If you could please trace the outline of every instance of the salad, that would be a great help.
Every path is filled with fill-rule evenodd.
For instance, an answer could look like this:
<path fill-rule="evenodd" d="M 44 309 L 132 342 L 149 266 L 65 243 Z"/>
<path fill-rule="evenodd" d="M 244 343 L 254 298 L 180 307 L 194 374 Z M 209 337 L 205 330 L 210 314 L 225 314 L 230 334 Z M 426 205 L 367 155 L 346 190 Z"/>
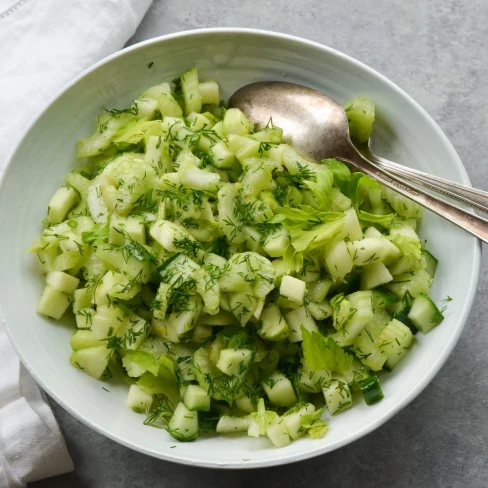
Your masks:
<path fill-rule="evenodd" d="M 28 251 L 36 254 L 46 281 L 37 312 L 58 320 L 71 309 L 77 326 L 71 340 L 71 365 L 103 382 L 121 376 L 128 385 L 127 407 L 145 416 L 144 424 L 164 428 L 178 441 L 191 441 L 207 430 L 223 434 L 243 433 L 253 437 L 265 436 L 279 448 L 306 434 L 319 439 L 328 429 L 327 418 L 350 409 L 356 401 L 371 404 L 383 398 L 378 372 L 392 370 L 407 354 L 417 331 L 428 333 L 444 316 L 428 296 L 438 261 L 425 249 L 416 231 L 422 208 L 360 172 L 353 173 L 339 160 L 310 161 L 283 141 L 282 130 L 271 123 L 258 131 L 240 110 L 224 107 L 216 81 L 201 81 L 195 68 L 173 81 L 148 88 L 126 109 L 105 110 L 97 119 L 94 135 L 78 141 L 77 152 L 81 166 L 68 175 L 49 203 L 42 233 Z M 345 104 L 353 139 L 368 140 L 374 119 L 374 104 L 362 96 Z"/>

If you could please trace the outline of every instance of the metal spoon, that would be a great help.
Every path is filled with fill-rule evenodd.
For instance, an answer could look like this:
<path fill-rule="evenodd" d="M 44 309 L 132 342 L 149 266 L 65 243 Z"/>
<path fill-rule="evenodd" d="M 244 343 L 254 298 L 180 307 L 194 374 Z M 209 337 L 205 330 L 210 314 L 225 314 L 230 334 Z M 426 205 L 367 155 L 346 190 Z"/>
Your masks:
<path fill-rule="evenodd" d="M 462 202 L 484 212 L 488 212 L 488 192 L 476 189 L 410 168 L 392 162 L 373 154 L 370 144 L 355 148 L 372 163 L 391 173 L 402 178 L 406 178 L 411 182 L 419 184 L 434 191 Z M 298 87 L 314 93 L 318 98 L 324 98 L 329 102 L 334 103 L 336 107 L 340 107 L 336 102 L 321 93 L 299 85 L 294 85 Z M 288 89 L 293 85 L 289 83 L 273 82 L 273 89 L 279 89 L 281 93 L 284 89 Z M 254 85 L 268 85 L 268 82 L 253 84 Z"/>
<path fill-rule="evenodd" d="M 370 143 L 368 146 L 363 148 L 358 148 L 362 155 L 372 163 L 379 167 L 396 176 L 407 179 L 409 182 L 417 184 L 443 195 L 459 201 L 483 212 L 488 213 L 488 192 L 470 187 L 433 175 L 428 174 L 393 162 L 374 154 L 371 150 Z"/>
<path fill-rule="evenodd" d="M 383 166 L 389 162 L 373 155 L 369 148 L 364 148 L 362 154 L 351 142 L 346 114 L 339 104 L 322 93 L 307 87 L 291 83 L 270 81 L 250 84 L 239 89 L 230 97 L 229 106 L 241 109 L 248 118 L 260 127 L 264 127 L 271 117 L 275 125 L 283 129 L 284 136 L 297 150 L 316 160 L 327 158 L 337 158 L 351 165 L 382 183 L 441 216 L 488 243 L 488 221 L 412 186 L 404 179 L 397 177 Z M 455 196 L 464 202 L 473 205 L 472 199 L 457 195 Z M 404 176 L 411 176 L 411 170 L 401 166 Z M 417 172 L 415 176 L 420 179 L 418 173 L 429 177 L 425 173 Z M 453 197 L 453 187 L 443 193 L 450 192 Z M 482 206 L 488 209 L 488 200 Z M 463 185 L 454 184 L 456 189 Z M 471 190 L 466 186 L 462 190 Z M 474 202 L 479 209 L 479 202 Z"/>

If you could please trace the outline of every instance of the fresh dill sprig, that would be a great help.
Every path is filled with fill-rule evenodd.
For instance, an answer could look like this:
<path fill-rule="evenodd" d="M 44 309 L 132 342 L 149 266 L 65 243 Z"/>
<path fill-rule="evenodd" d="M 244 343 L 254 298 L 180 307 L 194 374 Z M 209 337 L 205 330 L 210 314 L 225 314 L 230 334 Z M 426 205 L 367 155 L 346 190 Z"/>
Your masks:
<path fill-rule="evenodd" d="M 306 166 L 299 163 L 297 172 L 293 174 L 289 173 L 280 174 L 280 178 L 282 178 L 286 181 L 300 186 L 303 184 L 304 180 L 309 180 L 314 179 L 315 173 Z"/>
<path fill-rule="evenodd" d="M 105 132 L 108 128 L 108 124 L 111 119 L 118 119 L 123 114 L 128 114 L 132 115 L 137 116 L 139 112 L 137 102 L 134 102 L 133 106 L 129 108 L 120 110 L 118 109 L 108 109 L 104 107 L 104 111 L 110 115 L 108 119 L 101 123 L 101 118 L 102 117 L 98 116 L 98 130 L 101 134 Z"/>
<path fill-rule="evenodd" d="M 258 154 L 261 156 L 266 152 L 270 150 L 273 147 L 275 147 L 279 145 L 281 143 L 276 142 L 272 142 L 268 141 L 269 142 L 260 142 L 260 144 L 258 150 Z"/>
<path fill-rule="evenodd" d="M 441 303 L 447 303 L 441 308 L 440 313 L 441 314 L 442 314 L 447 310 L 449 306 L 449 302 L 453 301 L 453 298 L 448 295 L 445 299 L 441 300 Z"/>
<path fill-rule="evenodd" d="M 173 243 L 174 247 L 185 254 L 193 258 L 197 258 L 199 254 L 203 249 L 203 247 L 201 243 L 197 241 L 192 239 L 188 236 L 183 236 L 181 239 L 174 238 Z"/>
<path fill-rule="evenodd" d="M 173 407 L 167 397 L 163 395 L 156 395 L 155 400 L 153 404 L 154 406 L 151 412 L 149 412 L 147 417 L 143 423 L 146 425 L 158 428 L 165 429 L 167 424 L 171 418 L 173 414 Z"/>
<path fill-rule="evenodd" d="M 123 114 L 130 114 L 136 116 L 137 116 L 139 112 L 137 102 L 135 102 L 132 107 L 125 109 L 120 110 L 118 109 L 108 109 L 104 107 L 104 111 L 111 115 L 112 118 L 118 118 Z"/>

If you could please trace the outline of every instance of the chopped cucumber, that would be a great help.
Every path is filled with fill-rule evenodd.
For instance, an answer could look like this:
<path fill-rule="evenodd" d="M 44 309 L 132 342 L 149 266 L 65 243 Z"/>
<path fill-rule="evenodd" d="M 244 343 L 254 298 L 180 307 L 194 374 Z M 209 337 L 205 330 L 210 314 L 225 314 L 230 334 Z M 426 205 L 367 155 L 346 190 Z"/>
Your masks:
<path fill-rule="evenodd" d="M 381 262 L 377 262 L 372 264 L 366 265 L 363 272 L 361 276 L 361 284 L 360 286 L 361 290 L 365 290 L 372 289 L 390 282 L 394 279 L 393 278 L 385 264 Z"/>
<path fill-rule="evenodd" d="M 185 405 L 188 409 L 192 411 L 196 410 L 209 411 L 210 409 L 210 401 L 211 399 L 206 390 L 199 386 L 191 384 L 187 387 L 185 392 L 183 396 L 183 401 Z"/>
<path fill-rule="evenodd" d="M 92 325 L 92 320 L 96 312 L 93 308 L 86 308 L 75 312 L 76 324 L 79 329 L 90 329 Z"/>
<path fill-rule="evenodd" d="M 323 387 L 323 393 L 328 411 L 332 415 L 342 412 L 352 407 L 353 402 L 352 401 L 351 393 L 346 381 L 341 380 L 332 380 Z"/>
<path fill-rule="evenodd" d="M 372 299 L 373 307 L 374 311 L 380 310 L 385 310 L 385 308 L 390 307 L 390 308 L 395 305 L 399 303 L 398 298 L 392 293 L 384 289 L 378 289 L 372 291 Z"/>
<path fill-rule="evenodd" d="M 180 176 L 181 183 L 185 186 L 191 189 L 196 190 L 206 191 L 214 193 L 219 190 L 220 175 L 200 168 L 192 161 L 186 161 L 180 164 L 178 169 Z"/>
<path fill-rule="evenodd" d="M 121 308 L 116 306 L 103 305 L 98 307 L 95 315 L 92 319 L 92 325 L 91 329 L 95 335 L 100 340 L 105 339 L 116 334 L 121 327 L 125 324 L 127 318 L 124 312 Z"/>
<path fill-rule="evenodd" d="M 410 271 L 410 272 L 395 276 L 394 280 L 389 283 L 385 286 L 400 298 L 403 298 L 407 292 L 411 297 L 415 297 L 420 294 L 428 294 L 432 284 L 432 277 L 423 269 L 416 271 Z"/>
<path fill-rule="evenodd" d="M 388 357 L 388 351 L 384 349 L 380 349 L 376 342 L 377 338 L 389 322 L 390 318 L 389 314 L 384 310 L 380 309 L 374 313 L 372 320 L 368 323 L 359 335 L 354 342 L 354 351 L 357 358 L 366 366 L 374 371 L 381 370 Z"/>
<path fill-rule="evenodd" d="M 85 348 L 72 352 L 70 359 L 71 364 L 84 372 L 97 379 L 100 379 L 107 368 L 110 355 L 110 350 L 104 345 L 100 346 Z"/>
<path fill-rule="evenodd" d="M 429 275 L 433 278 L 435 277 L 435 274 L 438 263 L 438 260 L 428 251 L 424 249 L 423 251 L 422 249 L 422 255 L 425 261 L 426 265 L 425 269 Z"/>
<path fill-rule="evenodd" d="M 436 326 L 441 323 L 444 318 L 443 314 L 441 312 L 431 299 L 424 293 L 419 293 L 413 301 L 408 317 L 417 329 L 426 334 L 432 330 Z"/>
<path fill-rule="evenodd" d="M 309 367 L 306 361 L 304 361 L 300 372 L 299 387 L 301 391 L 308 393 L 320 393 L 321 389 L 326 383 L 332 379 L 332 373 L 327 370 L 314 370 Z"/>
<path fill-rule="evenodd" d="M 390 243 L 385 238 L 366 237 L 357 241 L 352 241 L 348 243 L 348 250 L 352 258 L 354 266 L 363 266 L 385 261 L 386 257 L 390 255 Z"/>
<path fill-rule="evenodd" d="M 281 373 L 277 372 L 271 375 L 264 381 L 262 381 L 262 385 L 270 401 L 275 405 L 279 407 L 285 407 L 290 406 L 296 403 L 297 399 L 294 389 L 290 380 Z"/>
<path fill-rule="evenodd" d="M 319 303 L 324 301 L 329 291 L 332 284 L 332 281 L 328 279 L 323 279 L 312 283 L 308 284 L 308 296 L 310 300 L 314 302 Z"/>
<path fill-rule="evenodd" d="M 223 134 L 227 136 L 233 134 L 244 136 L 248 134 L 252 127 L 251 123 L 239 109 L 232 108 L 227 110 L 224 117 L 222 130 Z"/>
<path fill-rule="evenodd" d="M 303 281 L 288 275 L 282 277 L 280 288 L 280 295 L 290 301 L 294 305 L 299 306 L 303 305 L 305 295 L 306 291 L 306 283 Z"/>
<path fill-rule="evenodd" d="M 82 258 L 80 251 L 67 251 L 63 252 L 54 258 L 52 266 L 49 271 L 62 271 L 71 270 L 77 266 L 80 262 Z"/>
<path fill-rule="evenodd" d="M 121 273 L 125 273 L 133 279 L 142 284 L 148 282 L 150 275 L 150 268 L 148 260 L 141 260 L 133 255 L 128 255 L 123 248 L 103 246 L 96 249 L 96 256 L 102 260 L 107 266 L 112 267 L 119 271 Z"/>
<path fill-rule="evenodd" d="M 332 307 L 328 301 L 323 301 L 322 303 L 310 302 L 307 304 L 307 308 L 310 313 L 314 319 L 320 321 L 332 316 L 333 311 Z"/>
<path fill-rule="evenodd" d="M 388 323 L 375 340 L 375 344 L 379 350 L 387 352 L 389 360 L 391 357 L 390 368 L 396 357 L 398 363 L 398 356 L 402 357 L 408 347 L 412 344 L 414 338 L 410 329 L 400 321 L 394 319 Z"/>
<path fill-rule="evenodd" d="M 396 323 L 396 331 L 392 331 L 390 326 L 391 322 L 382 332 L 383 338 L 388 334 L 395 338 L 393 345 L 389 347 L 390 351 L 387 360 L 384 365 L 384 369 L 391 371 L 406 354 L 409 348 L 414 341 L 414 336 L 410 328 L 397 320 L 391 321 Z"/>
<path fill-rule="evenodd" d="M 309 403 L 298 409 L 294 408 L 284 414 L 283 418 L 283 422 L 287 430 L 288 434 L 291 439 L 297 439 L 305 433 L 305 429 L 301 425 L 301 420 L 304 415 L 316 412 L 315 411 L 315 405 Z"/>
<path fill-rule="evenodd" d="M 205 105 L 209 104 L 213 104 L 217 105 L 220 101 L 219 90 L 219 85 L 214 81 L 199 82 L 199 87 L 201 98 L 201 103 Z"/>
<path fill-rule="evenodd" d="M 137 103 L 138 111 L 138 116 L 145 117 L 149 119 L 154 117 L 156 109 L 164 116 L 178 117 L 182 117 L 182 111 L 180 107 L 174 99 L 169 83 L 162 83 L 162 84 L 148 88 L 141 96 L 136 99 L 134 103 Z"/>
<path fill-rule="evenodd" d="M 353 269 L 353 258 L 344 240 L 328 245 L 325 249 L 324 257 L 325 261 L 325 265 L 330 275 L 336 279 L 342 279 Z"/>
<path fill-rule="evenodd" d="M 313 318 L 305 306 L 301 306 L 295 310 L 289 312 L 285 315 L 285 319 L 290 328 L 289 341 L 292 342 L 298 342 L 302 340 L 302 334 L 301 327 L 303 327 L 310 331 L 318 331 L 318 328 Z"/>
<path fill-rule="evenodd" d="M 47 283 L 43 291 L 41 298 L 38 305 L 38 313 L 45 315 L 58 320 L 64 315 L 70 304 L 70 300 L 68 296 Z"/>
<path fill-rule="evenodd" d="M 333 334 L 333 338 L 343 347 L 353 345 L 354 341 L 373 317 L 374 313 L 372 306 L 372 295 L 371 291 L 359 291 L 347 296 L 347 302 L 349 306 L 346 313 L 335 325 L 338 330 Z"/>
<path fill-rule="evenodd" d="M 371 405 L 375 403 L 384 398 L 384 395 L 379 382 L 377 376 L 374 376 L 360 383 L 360 388 L 363 395 L 364 400 L 367 405 Z"/>
<path fill-rule="evenodd" d="M 266 435 L 276 448 L 284 447 L 290 444 L 290 437 L 287 430 L 285 423 L 282 421 L 277 423 L 273 424 L 266 429 Z"/>
<path fill-rule="evenodd" d="M 256 406 L 251 398 L 247 396 L 243 396 L 235 400 L 235 404 L 238 409 L 243 412 L 248 413 L 252 413 L 256 411 Z"/>
<path fill-rule="evenodd" d="M 73 207 L 76 201 L 77 197 L 76 191 L 72 188 L 64 187 L 60 187 L 49 202 L 47 218 L 50 225 L 62 223 L 70 209 Z"/>
<path fill-rule="evenodd" d="M 283 256 L 286 248 L 289 242 L 289 238 L 287 233 L 284 228 L 280 228 L 275 232 L 267 236 L 264 242 L 263 246 L 263 250 L 271 257 L 275 258 Z"/>
<path fill-rule="evenodd" d="M 46 283 L 51 286 L 55 289 L 61 292 L 65 293 L 69 295 L 73 294 L 77 288 L 80 280 L 66 273 L 59 271 L 55 271 L 47 273 L 46 278 Z"/>
<path fill-rule="evenodd" d="M 261 326 L 258 332 L 261 338 L 270 341 L 281 341 L 287 338 L 290 333 L 290 329 L 280 309 L 275 304 L 271 303 L 263 310 L 260 318 Z"/>
<path fill-rule="evenodd" d="M 134 384 L 130 386 L 127 398 L 127 406 L 133 410 L 137 413 L 143 413 L 148 412 L 151 408 L 153 401 L 153 395 L 149 394 L 144 391 L 137 385 Z"/>
<path fill-rule="evenodd" d="M 118 331 L 118 335 L 122 338 L 122 346 L 127 350 L 134 350 L 140 347 L 146 338 L 149 331 L 150 325 L 145 319 L 135 314 L 130 314 L 122 324 Z"/>
<path fill-rule="evenodd" d="M 91 292 L 89 288 L 82 288 L 75 290 L 73 296 L 74 296 L 73 305 L 73 311 L 75 314 L 79 311 L 85 309 L 90 308 L 92 303 L 92 299 Z"/>
<path fill-rule="evenodd" d="M 172 416 L 168 424 L 168 431 L 173 438 L 183 442 L 196 440 L 198 434 L 198 411 L 191 411 L 186 407 L 184 403 L 180 402 L 176 407 Z"/>
<path fill-rule="evenodd" d="M 129 217 L 125 225 L 125 229 L 124 229 L 127 234 L 129 238 L 129 243 L 130 240 L 135 241 L 143 245 L 146 244 L 146 234 L 145 227 L 143 221 L 137 218 Z"/>
<path fill-rule="evenodd" d="M 212 146 L 210 150 L 210 154 L 214 163 L 217 168 L 224 169 L 231 169 L 233 166 L 235 161 L 235 157 L 234 153 L 230 150 L 224 142 L 219 142 Z"/>
<path fill-rule="evenodd" d="M 371 376 L 371 371 L 364 365 L 355 357 L 354 357 L 351 364 L 350 368 L 342 372 L 342 374 L 346 380 L 348 385 L 356 385 L 360 383 Z"/>
<path fill-rule="evenodd" d="M 235 417 L 228 415 L 223 414 L 220 418 L 217 424 L 216 429 L 216 433 L 227 434 L 238 433 L 243 432 L 247 432 L 253 418 L 249 416 L 245 417 Z"/>
<path fill-rule="evenodd" d="M 395 277 L 402 274 L 419 269 L 423 269 L 425 263 L 412 254 L 408 255 L 404 255 L 397 260 L 392 264 L 388 266 L 390 273 Z"/>
<path fill-rule="evenodd" d="M 239 377 L 245 374 L 249 367 L 253 357 L 253 352 L 248 349 L 224 349 L 220 351 L 219 359 L 216 365 L 221 371 L 229 376 L 235 376 Z"/>
<path fill-rule="evenodd" d="M 71 337 L 70 344 L 73 351 L 77 351 L 83 349 L 103 345 L 103 342 L 99 340 L 91 330 L 79 330 Z"/>

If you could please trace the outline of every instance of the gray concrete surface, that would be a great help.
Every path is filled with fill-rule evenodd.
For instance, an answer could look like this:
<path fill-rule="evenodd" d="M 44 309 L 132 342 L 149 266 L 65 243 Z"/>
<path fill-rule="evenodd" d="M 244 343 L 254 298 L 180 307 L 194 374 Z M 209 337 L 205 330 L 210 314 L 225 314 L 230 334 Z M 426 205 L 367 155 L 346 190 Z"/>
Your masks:
<path fill-rule="evenodd" d="M 227 472 L 186 467 L 153 459 L 126 449 L 90 430 L 52 402 L 76 467 L 75 473 L 33 484 L 32 488 L 82 487 L 103 488 L 192 487 L 235 488 L 247 486 L 293 487 L 432 488 L 488 488 L 488 308 L 486 300 L 488 289 L 488 260 L 485 255 L 477 300 L 462 338 L 445 366 L 434 380 L 416 400 L 380 429 L 353 444 L 325 456 L 283 467 L 249 471 Z M 487 154 L 488 150 L 488 2 L 484 0 L 351 0 L 347 1 L 317 0 L 275 0 L 187 1 L 156 0 L 131 42 L 135 43 L 154 36 L 188 29 L 219 26 L 257 27 L 293 34 L 323 43 L 351 55 L 375 68 L 402 87 L 426 108 L 446 133 L 458 151 L 475 186 L 488 190 Z"/>

